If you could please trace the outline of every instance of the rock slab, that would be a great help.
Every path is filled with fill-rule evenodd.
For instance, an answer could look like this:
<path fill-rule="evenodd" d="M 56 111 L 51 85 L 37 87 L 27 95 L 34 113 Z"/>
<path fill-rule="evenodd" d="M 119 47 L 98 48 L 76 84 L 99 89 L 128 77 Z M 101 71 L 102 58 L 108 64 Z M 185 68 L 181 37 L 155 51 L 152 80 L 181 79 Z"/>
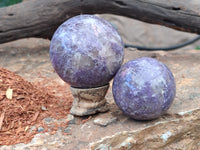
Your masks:
<path fill-rule="evenodd" d="M 111 114 L 109 113 L 105 113 L 107 114 L 101 114 L 97 116 L 94 120 L 94 124 L 97 125 L 104 127 L 105 127 L 110 124 L 115 122 L 116 120 L 117 122 L 117 117 L 115 117 Z"/>
<path fill-rule="evenodd" d="M 95 115 L 88 121 L 83 124 L 80 122 L 85 118 L 79 117 L 71 117 L 73 122 L 66 131 L 71 134 L 64 135 L 59 129 L 53 136 L 47 133 L 38 133 L 30 143 L 7 146 L 1 146 L 0 149 L 4 150 L 11 149 L 15 150 L 18 149 L 53 149 L 57 150 L 74 149 L 100 149 L 101 147 L 117 149 L 161 149 L 165 150 L 190 149 L 198 150 L 200 145 L 199 141 L 200 133 L 199 119 L 200 117 L 200 66 L 200 52 L 196 50 L 178 50 L 171 52 L 165 52 L 161 51 L 157 52 L 143 52 L 135 51 L 133 52 L 126 48 L 125 62 L 132 59 L 140 57 L 154 57 L 167 65 L 173 73 L 176 81 L 177 89 L 177 93 L 174 101 L 167 113 L 156 120 L 144 122 L 136 121 L 125 116 L 119 109 L 114 102 L 111 91 L 109 88 L 106 98 L 109 104 L 110 111 L 108 113 L 118 118 L 115 122 L 110 124 L 105 127 L 98 126 L 94 124 Z M 14 43 L 6 45 L 0 45 L 0 65 L 7 69 L 8 69 L 21 75 L 26 79 L 30 81 L 39 80 L 40 78 L 37 72 L 41 72 L 43 76 L 50 77 L 54 77 L 55 81 L 59 83 L 63 83 L 55 73 L 49 61 L 48 51 L 49 45 L 44 43 L 40 45 L 41 40 L 37 41 L 34 47 L 34 42 L 26 39 L 27 40 L 18 41 L 19 46 Z M 24 48 L 26 43 L 30 43 Z M 52 121 L 50 119 L 45 121 Z"/>

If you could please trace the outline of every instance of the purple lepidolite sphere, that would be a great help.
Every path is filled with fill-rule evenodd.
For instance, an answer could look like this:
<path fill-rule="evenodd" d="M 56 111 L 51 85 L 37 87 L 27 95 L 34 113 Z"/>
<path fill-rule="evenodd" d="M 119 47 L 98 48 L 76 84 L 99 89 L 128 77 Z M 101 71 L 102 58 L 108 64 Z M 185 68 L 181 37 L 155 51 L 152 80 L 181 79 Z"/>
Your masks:
<path fill-rule="evenodd" d="M 116 30 L 109 22 L 94 15 L 80 15 L 72 18 L 63 23 L 55 32 L 51 41 L 50 48 L 50 56 L 51 62 L 54 68 L 57 73 L 65 82 L 69 83 L 72 87 L 89 88 L 102 86 L 108 83 L 114 76 L 121 66 L 124 56 L 124 46 L 122 40 L 120 36 Z"/>
<path fill-rule="evenodd" d="M 127 115 L 134 119 L 139 120 L 147 120 L 156 119 L 167 111 L 172 103 L 176 93 L 176 88 L 175 81 L 173 75 L 167 66 L 155 59 L 146 57 L 143 57 L 130 61 L 123 65 L 117 73 L 114 79 L 113 84 L 113 92 L 114 98 L 116 103 L 123 112 Z"/>

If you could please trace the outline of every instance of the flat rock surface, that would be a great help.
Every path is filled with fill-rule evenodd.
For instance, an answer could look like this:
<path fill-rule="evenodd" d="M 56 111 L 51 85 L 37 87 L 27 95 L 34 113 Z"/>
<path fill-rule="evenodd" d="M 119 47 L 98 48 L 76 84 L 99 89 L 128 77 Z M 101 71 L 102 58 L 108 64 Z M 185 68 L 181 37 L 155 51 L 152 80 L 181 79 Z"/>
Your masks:
<path fill-rule="evenodd" d="M 166 64 L 170 68 L 174 75 L 176 81 L 177 91 L 175 100 L 167 113 L 158 119 L 151 121 L 136 121 L 124 115 L 115 104 L 111 93 L 112 83 L 106 97 L 109 103 L 110 111 L 104 114 L 97 114 L 92 116 L 82 117 L 76 117 L 65 130 L 68 134 L 64 136 L 59 129 L 56 134 L 52 135 L 45 133 L 38 133 L 30 143 L 26 144 L 19 144 L 11 146 L 0 146 L 0 149 L 75 149 L 107 149 L 111 148 L 120 149 L 152 149 L 157 148 L 164 149 L 196 149 L 200 148 L 200 133 L 199 129 L 200 119 L 200 69 L 200 51 L 194 50 L 178 50 L 170 52 L 166 52 L 160 51 L 156 52 L 138 51 L 134 49 L 125 49 L 125 61 L 140 57 L 152 57 L 157 59 Z M 50 63 L 48 51 L 49 49 L 49 41 L 38 39 L 25 39 L 1 45 L 0 46 L 0 66 L 5 68 L 22 76 L 26 79 L 33 82 L 40 79 L 41 74 L 46 77 L 54 77 L 54 80 L 63 85 L 62 81 L 54 71 Z M 110 115 L 117 120 L 104 127 L 94 124 L 94 119 L 101 118 L 105 123 L 108 115 Z M 102 115 L 106 117 L 104 121 Z M 85 119 L 89 120 L 82 122 Z"/>
<path fill-rule="evenodd" d="M 99 125 L 100 126 L 105 127 L 110 124 L 113 123 L 115 123 L 117 121 L 117 117 L 114 117 L 112 114 L 108 113 L 102 113 L 104 114 L 97 115 L 94 119 L 94 121 L 93 121 L 95 125 Z"/>

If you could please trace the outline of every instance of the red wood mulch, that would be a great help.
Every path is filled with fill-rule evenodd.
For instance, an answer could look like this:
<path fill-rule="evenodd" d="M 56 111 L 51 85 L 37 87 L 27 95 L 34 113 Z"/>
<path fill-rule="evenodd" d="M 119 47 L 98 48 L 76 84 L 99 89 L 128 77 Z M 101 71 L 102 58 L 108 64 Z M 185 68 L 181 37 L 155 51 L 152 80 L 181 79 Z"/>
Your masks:
<path fill-rule="evenodd" d="M 66 85 L 60 85 L 54 81 L 50 79 L 44 79 L 40 82 L 34 84 L 24 80 L 23 78 L 16 74 L 5 69 L 0 67 L 0 145 L 11 145 L 19 143 L 26 143 L 30 142 L 33 137 L 37 132 L 36 130 L 30 132 L 30 128 L 35 125 L 37 127 L 43 127 L 46 129 L 42 132 L 47 132 L 47 126 L 42 120 L 47 117 L 52 117 L 57 119 L 64 118 L 68 115 L 70 110 L 73 99 L 69 89 L 69 85 L 65 84 Z M 51 134 L 55 133 L 59 126 L 66 127 L 68 122 L 65 122 L 61 124 L 56 124 L 52 130 L 51 128 Z M 42 107 L 48 110 L 42 110 Z"/>

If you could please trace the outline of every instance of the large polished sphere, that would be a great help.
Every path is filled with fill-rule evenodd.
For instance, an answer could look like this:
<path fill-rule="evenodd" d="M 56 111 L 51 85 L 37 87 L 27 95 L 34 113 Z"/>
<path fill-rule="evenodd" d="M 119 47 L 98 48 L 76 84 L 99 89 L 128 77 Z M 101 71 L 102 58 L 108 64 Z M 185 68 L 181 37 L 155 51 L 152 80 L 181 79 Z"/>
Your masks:
<path fill-rule="evenodd" d="M 51 41 L 50 48 L 50 56 L 51 62 L 54 68 L 57 73 L 65 82 L 69 83 L 72 87 L 89 88 L 101 86 L 109 83 L 121 66 L 124 56 L 124 46 L 122 40 L 120 36 L 114 27 L 107 21 L 94 15 L 80 15 L 69 19 L 60 26 L 55 32 Z"/>

